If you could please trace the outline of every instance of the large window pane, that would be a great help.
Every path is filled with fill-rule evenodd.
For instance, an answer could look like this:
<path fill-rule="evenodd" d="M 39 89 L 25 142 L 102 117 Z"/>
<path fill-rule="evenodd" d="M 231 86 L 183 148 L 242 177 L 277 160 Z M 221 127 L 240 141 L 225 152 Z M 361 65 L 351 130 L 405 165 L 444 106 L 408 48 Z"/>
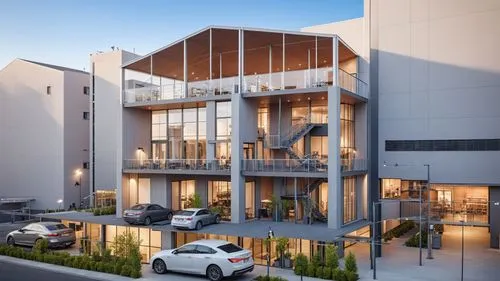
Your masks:
<path fill-rule="evenodd" d="M 218 102 L 216 108 L 216 114 L 217 118 L 222 117 L 230 117 L 231 115 L 231 102 Z"/>
<path fill-rule="evenodd" d="M 356 212 L 356 178 L 354 177 L 345 177 L 343 181 L 344 186 L 343 190 L 344 194 L 344 223 L 346 223 L 355 220 L 357 215 Z"/>

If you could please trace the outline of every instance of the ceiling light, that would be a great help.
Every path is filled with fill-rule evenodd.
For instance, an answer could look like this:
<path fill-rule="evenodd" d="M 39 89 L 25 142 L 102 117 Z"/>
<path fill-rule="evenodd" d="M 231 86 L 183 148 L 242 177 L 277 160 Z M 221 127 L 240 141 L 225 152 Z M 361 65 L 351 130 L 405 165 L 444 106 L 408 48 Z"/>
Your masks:
<path fill-rule="evenodd" d="M 311 100 L 311 98 L 309 97 L 306 99 Z"/>
<path fill-rule="evenodd" d="M 303 64 L 300 63 L 297 65 L 301 66 Z"/>
<path fill-rule="evenodd" d="M 290 102 L 290 100 L 287 100 L 287 102 Z"/>
<path fill-rule="evenodd" d="M 192 72 L 192 75 L 196 74 L 194 73 L 196 72 Z"/>
<path fill-rule="evenodd" d="M 328 60 L 323 60 L 324 63 L 328 62 L 326 61 Z"/>
<path fill-rule="evenodd" d="M 290 70 L 289 66 L 287 69 L 288 70 Z"/>
<path fill-rule="evenodd" d="M 299 97 L 298 99 L 299 103 L 301 100 Z"/>
<path fill-rule="evenodd" d="M 324 98 L 326 97 L 321 97 L 322 100 L 326 99 Z"/>

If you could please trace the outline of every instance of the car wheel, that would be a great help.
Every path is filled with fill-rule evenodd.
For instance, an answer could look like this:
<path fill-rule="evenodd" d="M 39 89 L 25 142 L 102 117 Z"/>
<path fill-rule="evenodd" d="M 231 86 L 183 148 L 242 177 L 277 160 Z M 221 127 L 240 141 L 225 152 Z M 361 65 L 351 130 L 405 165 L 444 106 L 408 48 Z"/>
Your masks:
<path fill-rule="evenodd" d="M 173 214 L 172 213 L 168 213 L 167 218 L 168 221 L 171 221 L 173 216 Z"/>
<path fill-rule="evenodd" d="M 219 281 L 223 278 L 223 274 L 221 268 L 216 265 L 210 265 L 207 269 L 207 278 L 212 281 Z"/>
<path fill-rule="evenodd" d="M 200 230 L 202 227 L 203 226 L 201 221 L 198 221 L 196 224 L 196 230 Z"/>
<path fill-rule="evenodd" d="M 153 270 L 158 274 L 165 274 L 167 272 L 167 268 L 165 263 L 164 261 L 160 259 L 156 259 L 153 263 Z"/>
<path fill-rule="evenodd" d="M 218 224 L 221 222 L 221 216 L 219 215 L 217 215 L 215 219 L 215 223 Z"/>
<path fill-rule="evenodd" d="M 7 243 L 7 244 L 11 246 L 15 246 L 15 241 L 13 237 L 11 235 L 9 238 L 8 236 Z"/>
<path fill-rule="evenodd" d="M 145 218 L 144 223 L 146 225 L 150 225 L 151 223 L 151 219 L 149 216 Z"/>

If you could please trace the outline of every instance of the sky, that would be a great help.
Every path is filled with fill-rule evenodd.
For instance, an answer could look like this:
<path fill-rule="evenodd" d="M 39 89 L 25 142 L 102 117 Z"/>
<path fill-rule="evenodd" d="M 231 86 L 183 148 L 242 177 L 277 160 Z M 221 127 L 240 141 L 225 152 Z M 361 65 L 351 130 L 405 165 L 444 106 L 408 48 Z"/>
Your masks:
<path fill-rule="evenodd" d="M 0 12 L 0 70 L 16 58 L 21 58 L 88 71 L 89 61 L 89 54 L 99 51 L 108 51 L 114 46 L 142 55 L 146 54 L 207 26 L 212 25 L 255 27 L 286 30 L 298 30 L 302 27 L 339 21 L 363 16 L 363 0 L 184 0 L 36 0 L 2 0 Z"/>

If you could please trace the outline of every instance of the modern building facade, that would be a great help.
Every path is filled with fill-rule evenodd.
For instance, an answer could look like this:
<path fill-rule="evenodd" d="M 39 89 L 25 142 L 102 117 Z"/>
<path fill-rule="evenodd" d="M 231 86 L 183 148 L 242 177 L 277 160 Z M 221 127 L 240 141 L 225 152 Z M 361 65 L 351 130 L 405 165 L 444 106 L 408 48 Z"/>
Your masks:
<path fill-rule="evenodd" d="M 35 199 L 30 208 L 37 210 L 68 208 L 74 203 L 77 207 L 83 198 L 88 195 L 88 174 L 89 122 L 90 116 L 88 98 L 89 93 L 88 72 L 20 59 L 16 59 L 0 71 L 0 179 L 0 197 L 18 197 Z"/>
<path fill-rule="evenodd" d="M 118 205 L 117 215 L 121 216 L 121 210 L 137 203 L 150 202 L 177 209 L 188 207 L 195 193 L 200 196 L 204 206 L 218 211 L 227 222 L 244 225 L 241 232 L 215 230 L 214 234 L 225 234 L 243 238 L 255 238 L 243 229 L 254 226 L 258 237 L 266 236 L 269 226 L 261 221 L 274 222 L 295 226 L 301 231 L 298 238 L 319 241 L 333 241 L 345 234 L 366 226 L 368 194 L 367 185 L 367 119 L 369 98 L 368 87 L 358 73 L 360 62 L 359 55 L 336 35 L 304 32 L 288 32 L 241 28 L 209 27 L 124 65 L 122 69 L 123 89 L 120 136 L 117 161 Z M 335 230 L 335 236 L 327 230 L 321 239 L 307 233 L 308 222 L 321 228 Z M 184 234 L 171 228 L 163 228 L 164 232 L 178 237 Z M 174 246 L 178 238 L 171 238 Z M 276 235 L 287 236 L 287 232 Z"/>
<path fill-rule="evenodd" d="M 107 52 L 98 52 L 90 55 L 90 112 L 91 123 L 90 126 L 90 168 L 89 178 L 90 180 L 90 188 L 89 192 L 94 195 L 92 202 L 98 206 L 115 205 L 116 191 L 117 186 L 116 182 L 117 176 L 117 155 L 116 144 L 119 140 L 117 132 L 120 125 L 118 118 L 121 108 L 120 104 L 121 88 L 121 65 L 130 60 L 139 56 L 137 55 L 117 48 Z"/>

